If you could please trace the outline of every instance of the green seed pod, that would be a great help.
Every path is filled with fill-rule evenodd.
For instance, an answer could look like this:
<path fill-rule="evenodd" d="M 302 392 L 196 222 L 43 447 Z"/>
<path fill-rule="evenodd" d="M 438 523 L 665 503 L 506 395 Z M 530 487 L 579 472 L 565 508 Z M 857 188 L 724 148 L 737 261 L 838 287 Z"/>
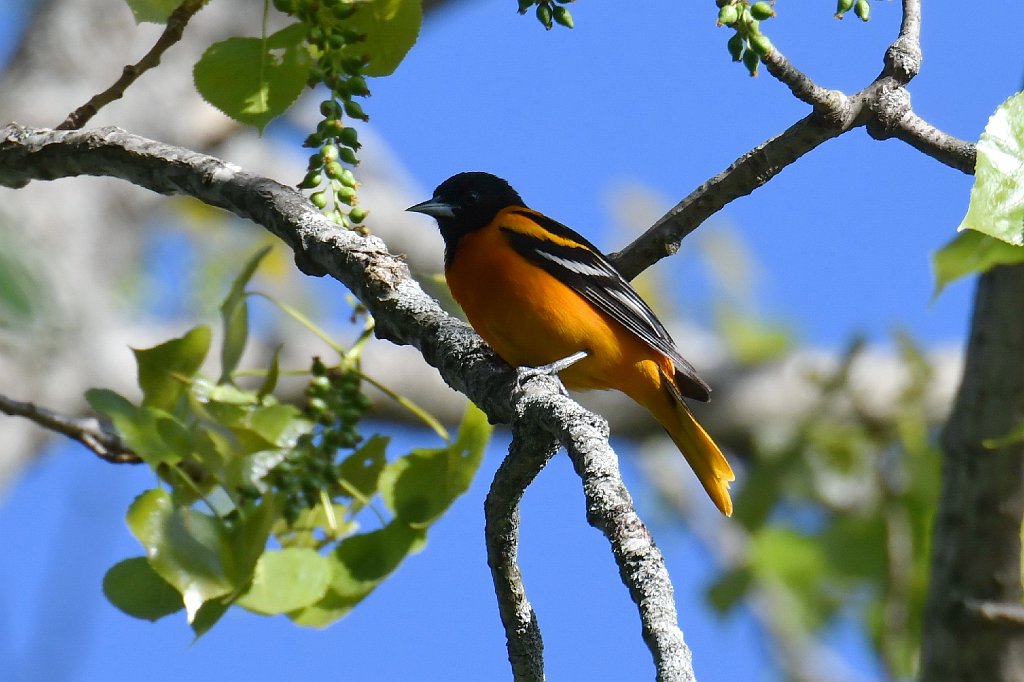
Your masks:
<path fill-rule="evenodd" d="M 323 375 L 319 375 L 312 378 L 309 383 L 310 388 L 321 394 L 330 390 L 331 387 L 331 383 L 328 377 Z"/>
<path fill-rule="evenodd" d="M 759 26 L 760 22 L 750 17 L 744 23 L 748 34 L 759 34 L 760 30 Z M 749 12 L 746 13 L 749 15 Z"/>
<path fill-rule="evenodd" d="M 327 368 L 319 357 L 314 357 L 311 367 L 311 374 L 314 376 L 327 376 L 328 371 Z"/>
<path fill-rule="evenodd" d="M 756 77 L 758 66 L 760 59 L 757 53 L 752 49 L 747 49 L 744 53 L 742 59 L 744 65 L 752 77 Z"/>
<path fill-rule="evenodd" d="M 535 0 L 518 0 L 518 13 L 523 16 L 533 4 L 534 4 Z"/>
<path fill-rule="evenodd" d="M 310 156 L 308 164 L 308 169 L 317 169 L 323 166 L 323 156 L 319 153 L 315 153 Z"/>
<path fill-rule="evenodd" d="M 721 7 L 716 24 L 720 26 L 723 25 L 730 26 L 734 25 L 739 18 L 740 14 L 738 6 L 733 4 L 728 4 Z"/>
<path fill-rule="evenodd" d="M 361 96 L 365 97 L 370 95 L 370 91 L 364 77 L 356 75 L 349 78 L 346 83 L 347 91 L 353 96 Z"/>
<path fill-rule="evenodd" d="M 309 413 L 315 416 L 323 415 L 327 409 L 327 404 L 323 399 L 316 397 L 310 399 L 307 403 L 307 408 Z"/>
<path fill-rule="evenodd" d="M 570 29 L 574 28 L 574 24 L 572 16 L 569 10 L 562 6 L 555 6 L 553 10 L 553 17 L 556 22 Z"/>
<path fill-rule="evenodd" d="M 328 200 L 327 193 L 324 191 L 320 191 L 311 195 L 310 199 L 315 206 L 319 209 L 323 209 L 326 205 Z"/>
<path fill-rule="evenodd" d="M 745 41 L 742 35 L 738 31 L 728 40 L 727 45 L 728 49 L 733 61 L 737 62 L 741 61 L 744 50 Z"/>
<path fill-rule="evenodd" d="M 870 18 L 870 5 L 868 0 L 856 0 L 854 7 L 854 11 L 857 17 L 866 23 Z"/>
<path fill-rule="evenodd" d="M 335 190 L 335 200 L 347 205 L 352 205 L 356 196 L 356 189 L 342 185 L 341 187 Z"/>
<path fill-rule="evenodd" d="M 340 157 L 342 161 L 351 165 L 358 165 L 359 162 L 354 151 L 347 147 L 342 147 L 339 151 Z"/>
<path fill-rule="evenodd" d="M 325 162 L 329 163 L 338 159 L 339 153 L 338 147 L 332 144 L 329 144 L 322 147 L 320 151 L 322 157 Z"/>
<path fill-rule="evenodd" d="M 356 11 L 358 7 L 355 3 L 341 3 L 332 9 L 332 13 L 335 18 L 342 20 L 350 18 Z"/>
<path fill-rule="evenodd" d="M 339 139 L 342 144 L 355 150 L 361 149 L 361 145 L 358 140 L 358 133 L 354 128 L 346 127 L 339 134 Z"/>
<path fill-rule="evenodd" d="M 333 178 L 339 178 L 339 177 L 344 169 L 340 163 L 336 161 L 333 161 L 325 165 L 325 171 L 328 177 Z"/>
<path fill-rule="evenodd" d="M 762 57 L 772 51 L 773 46 L 768 37 L 762 34 L 758 34 L 749 36 L 749 43 L 753 51 L 758 55 Z"/>
<path fill-rule="evenodd" d="M 347 187 L 356 188 L 356 181 L 354 176 L 349 169 L 343 168 L 341 173 L 338 175 L 338 179 Z"/>
<path fill-rule="evenodd" d="M 553 20 L 551 8 L 546 4 L 539 4 L 536 11 L 536 17 L 544 26 L 546 30 L 550 30 L 553 26 Z"/>
<path fill-rule="evenodd" d="M 354 206 L 349 212 L 348 217 L 352 222 L 357 224 L 362 222 L 368 216 L 368 211 L 358 206 Z"/>
<path fill-rule="evenodd" d="M 323 141 L 321 135 L 314 133 L 306 138 L 303 143 L 302 147 L 310 148 L 319 147 Z"/>
<path fill-rule="evenodd" d="M 852 9 L 854 5 L 855 0 L 838 0 L 837 5 L 836 13 L 835 17 L 840 20 L 844 14 Z"/>
<path fill-rule="evenodd" d="M 359 103 L 351 100 L 346 100 L 344 104 L 345 112 L 350 116 L 359 120 L 367 121 L 370 118 L 365 113 Z"/>
<path fill-rule="evenodd" d="M 775 12 L 770 3 L 763 0 L 759 0 L 750 7 L 751 15 L 758 20 L 764 20 L 775 16 Z"/>
<path fill-rule="evenodd" d="M 346 44 L 355 44 L 366 40 L 367 36 L 366 34 L 351 28 L 347 28 L 341 30 L 339 35 Z"/>
<path fill-rule="evenodd" d="M 319 186 L 322 181 L 322 175 L 316 171 L 309 171 L 306 175 L 303 180 L 299 183 L 298 187 L 302 189 L 313 189 Z"/>
<path fill-rule="evenodd" d="M 341 64 L 343 72 L 351 76 L 358 76 L 369 61 L 365 57 L 351 57 L 343 60 Z"/>

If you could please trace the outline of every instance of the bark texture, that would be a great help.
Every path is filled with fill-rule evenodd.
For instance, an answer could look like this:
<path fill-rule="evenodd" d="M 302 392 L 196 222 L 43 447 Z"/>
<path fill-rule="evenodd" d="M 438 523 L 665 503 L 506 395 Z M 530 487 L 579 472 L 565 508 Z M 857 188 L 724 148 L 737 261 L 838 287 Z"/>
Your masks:
<path fill-rule="evenodd" d="M 1022 422 L 1024 409 L 1024 266 L 1002 266 L 982 275 L 978 283 L 963 381 L 942 438 L 944 461 L 942 491 L 934 529 L 931 583 L 925 616 L 921 679 L 927 682 L 1005 682 L 1024 679 L 1024 619 L 1011 616 L 1021 612 L 1021 527 L 1024 516 L 1024 449 L 1020 443 L 994 449 L 985 445 L 986 439 L 1004 437 Z"/>

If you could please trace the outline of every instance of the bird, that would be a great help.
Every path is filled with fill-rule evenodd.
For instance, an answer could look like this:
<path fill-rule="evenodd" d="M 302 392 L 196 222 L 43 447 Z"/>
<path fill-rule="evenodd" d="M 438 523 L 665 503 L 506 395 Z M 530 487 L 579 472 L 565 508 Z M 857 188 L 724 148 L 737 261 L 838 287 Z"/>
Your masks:
<path fill-rule="evenodd" d="M 482 339 L 508 364 L 516 368 L 542 368 L 578 354 L 583 358 L 557 372 L 563 384 L 570 390 L 614 389 L 622 392 L 650 412 L 679 448 L 718 510 L 730 517 L 733 507 L 728 484 L 736 479 L 727 459 L 687 406 L 686 399 L 708 401 L 711 389 L 677 349 L 673 339 L 648 305 L 602 252 L 579 233 L 528 206 L 507 181 L 486 172 L 462 172 L 439 184 L 431 198 L 406 210 L 434 217 L 444 242 L 444 272 L 451 294 Z"/>

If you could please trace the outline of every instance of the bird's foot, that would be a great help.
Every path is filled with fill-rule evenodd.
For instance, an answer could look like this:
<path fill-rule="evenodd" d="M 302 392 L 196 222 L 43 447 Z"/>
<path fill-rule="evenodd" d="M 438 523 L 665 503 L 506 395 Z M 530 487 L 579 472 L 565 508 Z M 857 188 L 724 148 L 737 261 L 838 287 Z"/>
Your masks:
<path fill-rule="evenodd" d="M 579 351 L 569 356 L 543 366 L 533 367 L 520 367 L 516 368 L 516 392 L 523 392 L 523 386 L 528 379 L 538 376 L 551 376 L 557 380 L 557 374 L 583 359 L 587 357 L 588 351 Z M 569 395 L 561 381 L 558 381 L 559 392 L 563 395 Z"/>

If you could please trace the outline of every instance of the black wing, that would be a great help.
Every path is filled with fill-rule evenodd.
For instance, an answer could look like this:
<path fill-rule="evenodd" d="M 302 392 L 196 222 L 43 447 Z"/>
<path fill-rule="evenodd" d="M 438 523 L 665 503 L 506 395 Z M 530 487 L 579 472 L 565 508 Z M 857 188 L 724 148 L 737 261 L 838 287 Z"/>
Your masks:
<path fill-rule="evenodd" d="M 696 370 L 678 351 L 671 336 L 647 304 L 600 251 L 582 236 L 560 223 L 529 209 L 515 209 L 511 213 L 530 219 L 555 236 L 564 239 L 562 243 L 518 231 L 510 227 L 501 227 L 511 245 L 519 254 L 574 290 L 599 309 L 623 325 L 650 346 L 668 356 L 676 367 L 676 380 L 685 397 L 705 401 L 709 399 L 710 388 L 697 374 Z"/>

